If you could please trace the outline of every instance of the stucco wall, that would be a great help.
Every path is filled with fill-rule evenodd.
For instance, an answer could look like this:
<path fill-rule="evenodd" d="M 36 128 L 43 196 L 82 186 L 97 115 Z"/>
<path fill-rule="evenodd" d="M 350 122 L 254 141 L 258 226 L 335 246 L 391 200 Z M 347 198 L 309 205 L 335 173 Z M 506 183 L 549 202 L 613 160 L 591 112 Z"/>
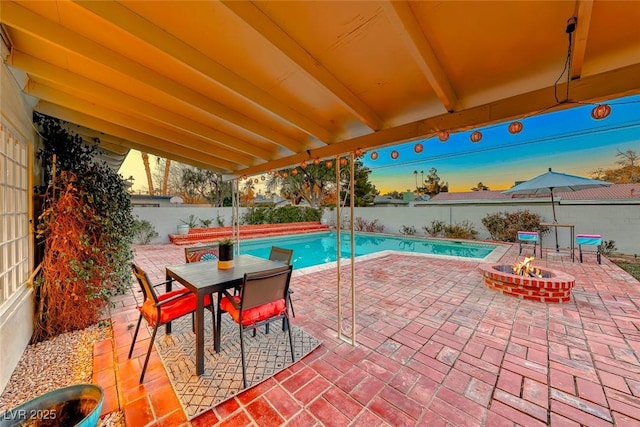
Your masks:
<path fill-rule="evenodd" d="M 13 371 L 30 340 L 32 333 L 32 318 L 33 308 L 30 288 L 22 287 L 0 306 L 0 393 L 5 387 Z M 0 66 L 0 113 L 3 122 L 8 124 L 30 142 L 33 138 L 33 133 L 31 125 L 32 110 L 23 97 L 14 79 L 3 62 Z M 0 48 L 3 58 L 5 53 L 4 45 Z M 3 199 L 0 203 L 6 202 Z"/>
<path fill-rule="evenodd" d="M 370 220 L 376 219 L 385 226 L 385 233 L 398 233 L 402 225 L 414 225 L 419 235 L 424 235 L 423 226 L 430 226 L 433 220 L 443 221 L 449 224 L 460 223 L 467 220 L 474 224 L 479 239 L 487 240 L 491 237 L 480 221 L 488 214 L 505 211 L 512 212 L 525 209 L 531 212 L 540 214 L 544 221 L 551 222 L 553 218 L 550 203 L 544 201 L 525 203 L 509 203 L 499 204 L 493 203 L 434 205 L 424 205 L 413 207 L 371 207 L 355 209 L 355 216 Z M 629 254 L 640 253 L 640 199 L 634 204 L 621 204 L 581 203 L 573 202 L 556 206 L 558 223 L 569 223 L 575 225 L 575 233 L 601 234 L 604 240 L 614 240 L 618 251 Z M 190 214 L 207 218 L 215 218 L 218 210 L 226 219 L 226 226 L 231 224 L 231 208 L 191 207 L 184 206 L 173 208 L 134 208 L 134 213 L 141 218 L 149 220 L 155 227 L 160 236 L 153 243 L 168 243 L 168 233 L 176 233 L 176 226 L 181 223 L 179 219 L 186 219 Z M 561 247 L 568 247 L 570 242 L 568 229 L 558 227 L 558 239 Z M 326 209 L 323 218 L 331 224 L 336 218 L 336 210 Z M 556 245 L 554 239 L 550 233 L 543 238 L 544 247 Z M 342 213 L 343 218 L 350 216 L 346 208 Z M 241 216 L 245 209 L 241 209 Z"/>

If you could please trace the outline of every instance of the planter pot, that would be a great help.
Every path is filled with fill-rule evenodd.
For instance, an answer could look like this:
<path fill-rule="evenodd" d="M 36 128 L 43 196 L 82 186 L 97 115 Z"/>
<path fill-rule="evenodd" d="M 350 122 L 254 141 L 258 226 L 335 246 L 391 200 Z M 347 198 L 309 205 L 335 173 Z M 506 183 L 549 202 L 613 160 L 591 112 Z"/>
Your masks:
<path fill-rule="evenodd" d="M 103 389 L 99 386 L 94 384 L 79 384 L 55 390 L 37 397 L 5 412 L 0 415 L 0 427 L 9 427 L 27 425 L 50 426 L 68 426 L 93 427 L 97 426 L 102 408 L 104 397 Z"/>
<path fill-rule="evenodd" d="M 177 228 L 177 234 L 180 235 L 187 235 L 189 232 L 190 226 L 185 224 L 186 225 L 178 225 Z"/>
<path fill-rule="evenodd" d="M 232 245 L 219 245 L 218 250 L 218 259 L 219 257 L 218 266 L 219 269 L 228 269 L 233 268 L 234 246 Z"/>

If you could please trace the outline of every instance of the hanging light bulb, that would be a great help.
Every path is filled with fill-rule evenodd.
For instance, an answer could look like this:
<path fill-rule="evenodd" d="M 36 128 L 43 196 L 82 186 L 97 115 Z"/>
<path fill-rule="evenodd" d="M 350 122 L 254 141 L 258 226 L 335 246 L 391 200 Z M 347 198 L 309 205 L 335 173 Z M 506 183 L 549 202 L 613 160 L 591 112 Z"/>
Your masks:
<path fill-rule="evenodd" d="M 319 166 L 320 161 L 321 160 L 317 157 L 313 159 L 313 164 L 317 166 L 318 164 Z"/>
<path fill-rule="evenodd" d="M 270 176 L 273 172 L 270 168 L 267 173 L 268 173 Z"/>
<path fill-rule="evenodd" d="M 307 165 L 307 162 L 305 161 L 303 161 L 300 166 L 302 169 L 306 169 Z"/>
<path fill-rule="evenodd" d="M 297 169 L 292 169 L 291 171 L 291 175 L 294 176 L 298 174 L 298 173 Z"/>
<path fill-rule="evenodd" d="M 508 129 L 511 134 L 516 134 L 522 131 L 523 127 L 523 125 L 522 123 L 518 121 L 515 121 L 510 124 Z"/>
<path fill-rule="evenodd" d="M 281 174 L 283 178 L 287 178 L 288 177 L 288 173 L 286 172 L 282 172 L 282 174 Z"/>
<path fill-rule="evenodd" d="M 424 147 L 423 146 L 423 145 L 419 143 L 415 145 L 414 148 L 415 153 L 420 153 L 422 152 Z"/>
<path fill-rule="evenodd" d="M 478 143 L 482 138 L 482 134 L 480 131 L 476 131 L 472 133 L 470 137 L 471 142 L 476 143 Z"/>
<path fill-rule="evenodd" d="M 372 151 L 374 152 L 371 152 L 370 156 L 371 160 L 375 160 L 374 161 L 378 159 L 378 153 L 376 151 Z"/>
<path fill-rule="evenodd" d="M 347 161 L 346 158 L 341 158 L 340 160 L 340 164 L 341 166 L 345 166 L 347 165 Z"/>
<path fill-rule="evenodd" d="M 441 142 L 446 142 L 449 138 L 450 135 L 448 131 L 444 130 L 439 132 L 438 133 L 438 137 Z"/>
<path fill-rule="evenodd" d="M 356 157 L 360 157 L 362 155 L 363 151 L 361 148 L 357 148 L 354 153 Z"/>
<path fill-rule="evenodd" d="M 396 160 L 399 156 L 399 152 L 395 150 L 393 150 L 390 155 L 392 159 Z"/>
<path fill-rule="evenodd" d="M 242 180 L 246 180 L 247 179 L 247 175 L 243 175 L 242 178 Z"/>
<path fill-rule="evenodd" d="M 325 162 L 325 166 L 328 168 L 332 168 L 333 166 L 333 162 L 329 160 Z"/>
<path fill-rule="evenodd" d="M 276 171 L 274 174 L 274 175 L 276 178 L 280 177 L 280 173 Z"/>
<path fill-rule="evenodd" d="M 611 107 L 607 104 L 600 104 L 593 108 L 593 109 L 591 113 L 592 118 L 598 120 L 604 119 L 610 115 L 611 111 Z"/>

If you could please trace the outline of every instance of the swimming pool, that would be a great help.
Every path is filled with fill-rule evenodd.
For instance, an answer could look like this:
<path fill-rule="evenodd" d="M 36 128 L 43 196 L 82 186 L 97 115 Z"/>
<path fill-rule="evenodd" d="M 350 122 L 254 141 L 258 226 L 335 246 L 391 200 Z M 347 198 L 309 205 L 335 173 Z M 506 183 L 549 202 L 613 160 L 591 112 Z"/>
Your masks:
<path fill-rule="evenodd" d="M 356 233 L 355 240 L 355 256 L 361 256 L 387 250 L 426 254 L 454 256 L 480 260 L 492 253 L 497 246 L 491 244 L 405 237 L 363 233 Z M 239 252 L 265 258 L 268 258 L 271 246 L 273 245 L 294 250 L 292 263 L 296 269 L 313 266 L 336 261 L 336 232 L 331 232 L 316 233 L 241 241 Z M 350 258 L 351 254 L 350 245 L 350 234 L 343 232 L 341 236 L 341 258 Z"/>

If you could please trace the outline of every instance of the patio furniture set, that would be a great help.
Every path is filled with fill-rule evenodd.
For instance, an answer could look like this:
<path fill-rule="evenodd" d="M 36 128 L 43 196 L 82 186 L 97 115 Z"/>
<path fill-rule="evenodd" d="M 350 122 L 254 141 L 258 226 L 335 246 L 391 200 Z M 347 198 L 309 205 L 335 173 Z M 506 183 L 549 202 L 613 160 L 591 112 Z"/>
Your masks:
<path fill-rule="evenodd" d="M 565 227 L 570 229 L 570 252 L 571 260 L 575 261 L 575 245 L 578 244 L 579 258 L 581 264 L 583 261 L 583 250 L 582 245 L 595 246 L 595 253 L 598 264 L 601 264 L 602 242 L 602 236 L 598 234 L 581 234 L 575 235 L 575 226 L 571 224 L 545 223 L 541 223 L 540 226 Z M 533 245 L 533 254 L 536 255 L 536 250 L 539 243 L 540 247 L 540 255 L 542 258 L 542 240 L 540 235 L 538 232 L 526 231 L 517 231 L 517 238 L 519 245 L 519 254 L 521 254 L 523 249 L 523 245 Z"/>
<path fill-rule="evenodd" d="M 166 281 L 152 286 L 148 277 L 135 263 L 131 266 L 143 292 L 144 302 L 138 306 L 140 314 L 129 353 L 131 359 L 142 319 L 154 328 L 140 378 L 142 384 L 158 328 L 164 324 L 167 334 L 171 334 L 171 322 L 188 314 L 193 315 L 193 327 L 195 334 L 196 360 L 196 375 L 204 374 L 204 309 L 211 310 L 214 334 L 213 351 L 220 352 L 221 345 L 220 328 L 223 312 L 227 312 L 239 326 L 243 375 L 243 381 L 246 388 L 246 371 L 243 338 L 243 331 L 251 327 L 255 332 L 257 327 L 265 325 L 267 334 L 269 323 L 278 320 L 283 320 L 283 330 L 288 330 L 293 361 L 293 341 L 289 325 L 290 289 L 292 250 L 273 247 L 269 260 L 249 255 L 240 255 L 235 261 L 233 268 L 225 269 L 218 268 L 217 257 L 217 245 L 202 245 L 185 249 L 185 263 L 166 267 Z M 155 288 L 165 285 L 165 293 L 157 293 Z M 173 282 L 179 282 L 184 288 L 173 289 Z M 218 294 L 216 307 L 212 296 Z M 229 291 L 234 290 L 233 296 Z"/>

